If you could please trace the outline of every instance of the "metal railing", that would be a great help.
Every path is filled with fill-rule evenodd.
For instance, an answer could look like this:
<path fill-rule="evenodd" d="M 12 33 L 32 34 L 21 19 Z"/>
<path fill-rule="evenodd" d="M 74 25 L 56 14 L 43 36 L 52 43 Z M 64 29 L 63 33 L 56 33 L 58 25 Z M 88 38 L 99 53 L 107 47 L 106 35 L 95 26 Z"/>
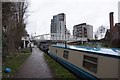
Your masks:
<path fill-rule="evenodd" d="M 46 34 L 35 36 L 32 38 L 30 39 L 39 40 L 60 40 L 73 41 L 87 41 L 87 38 L 76 37 L 76 36 L 66 34 L 65 36 L 65 34 L 61 34 L 57 33 L 58 34 L 54 33 L 51 33 L 53 34 Z"/>

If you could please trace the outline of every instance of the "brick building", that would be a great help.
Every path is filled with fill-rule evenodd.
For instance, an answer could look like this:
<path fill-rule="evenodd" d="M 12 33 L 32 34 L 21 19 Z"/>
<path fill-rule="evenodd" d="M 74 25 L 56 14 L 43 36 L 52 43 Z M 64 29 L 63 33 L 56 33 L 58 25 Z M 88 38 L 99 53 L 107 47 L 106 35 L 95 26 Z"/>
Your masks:
<path fill-rule="evenodd" d="M 109 16 L 110 24 L 110 29 L 108 29 L 105 36 L 105 40 L 108 40 L 112 47 L 119 47 L 120 49 L 120 23 L 116 23 L 114 26 L 114 18 L 113 14 L 115 13 L 111 12 L 110 12 Z"/>

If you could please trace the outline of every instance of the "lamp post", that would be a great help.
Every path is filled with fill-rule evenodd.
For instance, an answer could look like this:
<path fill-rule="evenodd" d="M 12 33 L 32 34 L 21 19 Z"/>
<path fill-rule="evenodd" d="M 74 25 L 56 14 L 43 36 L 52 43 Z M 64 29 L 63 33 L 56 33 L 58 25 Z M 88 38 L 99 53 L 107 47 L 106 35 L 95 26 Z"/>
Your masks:
<path fill-rule="evenodd" d="M 67 48 L 66 36 L 66 24 L 65 27 L 65 48 Z"/>

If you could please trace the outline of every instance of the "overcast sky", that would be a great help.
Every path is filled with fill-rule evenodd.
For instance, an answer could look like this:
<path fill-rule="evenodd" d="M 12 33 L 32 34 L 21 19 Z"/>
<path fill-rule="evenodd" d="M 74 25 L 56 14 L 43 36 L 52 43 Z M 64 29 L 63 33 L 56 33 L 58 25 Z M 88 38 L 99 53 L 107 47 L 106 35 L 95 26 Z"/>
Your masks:
<path fill-rule="evenodd" d="M 28 14 L 30 15 L 27 19 L 27 28 L 26 28 L 29 34 L 33 34 L 34 35 L 36 31 L 36 35 L 47 34 L 45 33 L 50 33 L 50 26 L 51 20 L 54 14 L 55 15 L 61 13 L 65 13 L 66 15 L 66 26 L 68 30 L 72 33 L 73 27 L 74 25 L 82 23 L 86 23 L 90 25 L 94 25 L 93 26 L 94 33 L 98 27 L 102 25 L 107 26 L 109 26 L 109 14 L 110 12 L 114 12 L 114 19 L 116 24 L 118 21 L 118 1 L 120 0 L 30 0 L 30 4 L 28 10 L 29 11 Z"/>

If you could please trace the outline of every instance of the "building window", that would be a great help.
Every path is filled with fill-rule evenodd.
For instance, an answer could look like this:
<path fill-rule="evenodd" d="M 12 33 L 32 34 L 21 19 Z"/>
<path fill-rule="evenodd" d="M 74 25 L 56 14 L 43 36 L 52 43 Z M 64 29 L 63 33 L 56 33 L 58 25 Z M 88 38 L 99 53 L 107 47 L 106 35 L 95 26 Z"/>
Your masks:
<path fill-rule="evenodd" d="M 84 55 L 83 63 L 83 67 L 88 70 L 92 72 L 97 73 L 97 69 L 98 59 L 96 57 L 92 57 L 90 56 Z"/>
<path fill-rule="evenodd" d="M 68 59 L 69 53 L 69 51 L 64 50 L 63 57 L 63 58 Z"/>

